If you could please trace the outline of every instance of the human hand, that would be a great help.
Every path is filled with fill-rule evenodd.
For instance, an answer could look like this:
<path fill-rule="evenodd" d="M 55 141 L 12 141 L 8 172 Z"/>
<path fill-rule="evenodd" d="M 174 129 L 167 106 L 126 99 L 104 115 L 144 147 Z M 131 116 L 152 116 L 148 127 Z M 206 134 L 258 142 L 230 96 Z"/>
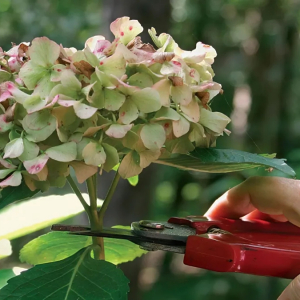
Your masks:
<path fill-rule="evenodd" d="M 206 212 L 205 216 L 210 217 L 223 217 L 235 219 L 240 218 L 248 220 L 259 219 L 274 221 L 284 222 L 288 221 L 300 227 L 300 181 L 291 179 L 276 177 L 260 177 L 256 176 L 248 179 L 239 185 L 231 189 L 214 202 L 210 209 Z M 300 300 L 300 275 L 294 279 L 278 298 L 278 300 Z"/>

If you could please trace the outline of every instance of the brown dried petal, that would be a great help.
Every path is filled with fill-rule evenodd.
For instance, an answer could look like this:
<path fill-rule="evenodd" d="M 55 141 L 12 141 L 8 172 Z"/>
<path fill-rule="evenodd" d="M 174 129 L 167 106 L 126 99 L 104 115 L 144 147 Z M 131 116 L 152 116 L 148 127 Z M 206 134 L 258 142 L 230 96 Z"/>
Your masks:
<path fill-rule="evenodd" d="M 95 72 L 95 68 L 93 67 L 87 62 L 83 60 L 82 60 L 78 62 L 74 62 L 73 65 L 83 74 L 88 78 L 90 79 L 92 74 Z"/>
<path fill-rule="evenodd" d="M 162 63 L 161 64 L 167 61 L 168 62 L 172 60 L 175 56 L 175 53 L 171 52 L 158 52 L 153 55 L 153 57 L 154 61 L 158 63 Z"/>
<path fill-rule="evenodd" d="M 173 86 L 181 86 L 185 83 L 183 83 L 183 79 L 181 77 L 177 76 L 169 76 L 169 78 L 168 76 L 169 80 L 171 80 Z"/>
<path fill-rule="evenodd" d="M 203 106 L 203 107 L 207 108 L 207 104 L 209 101 L 210 96 L 209 92 L 205 92 L 206 91 L 202 92 L 198 92 L 194 94 L 200 99 Z"/>

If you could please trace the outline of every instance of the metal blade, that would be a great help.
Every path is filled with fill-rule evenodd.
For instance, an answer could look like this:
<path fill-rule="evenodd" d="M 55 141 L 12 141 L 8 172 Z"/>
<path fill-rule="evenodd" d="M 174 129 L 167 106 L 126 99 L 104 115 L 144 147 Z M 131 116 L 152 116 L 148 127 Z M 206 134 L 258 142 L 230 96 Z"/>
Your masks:
<path fill-rule="evenodd" d="M 176 240 L 175 236 L 171 239 L 169 235 L 168 238 L 159 235 L 155 236 L 156 235 L 147 236 L 135 234 L 132 230 L 121 229 L 117 228 L 104 228 L 100 231 L 91 231 L 89 227 L 80 226 L 64 225 L 56 224 L 58 225 L 52 225 L 51 230 L 54 231 L 66 231 L 72 234 L 76 235 L 93 236 L 110 238 L 121 239 L 125 239 L 130 241 L 141 246 L 146 245 L 144 244 L 151 245 L 160 245 L 180 247 L 185 247 L 186 242 L 181 240 Z"/>

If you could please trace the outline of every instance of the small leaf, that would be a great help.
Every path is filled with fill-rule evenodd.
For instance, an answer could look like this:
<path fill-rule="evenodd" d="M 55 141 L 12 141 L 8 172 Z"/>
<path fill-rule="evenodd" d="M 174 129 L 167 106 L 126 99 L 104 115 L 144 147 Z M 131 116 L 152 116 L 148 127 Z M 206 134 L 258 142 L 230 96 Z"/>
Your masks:
<path fill-rule="evenodd" d="M 16 188 L 17 187 L 7 187 L 3 190 L 1 191 L 0 204 L 0 210 L 7 206 L 8 205 L 17 201 L 29 199 L 39 192 L 39 190 L 33 191 L 30 190 L 24 182 Z M 4 229 L 7 224 L 5 225 L 4 223 Z M 2 214 L 1 216 L 0 220 L 2 218 Z"/>
<path fill-rule="evenodd" d="M 177 153 L 186 154 L 194 150 L 195 148 L 191 141 L 189 139 L 187 135 L 185 135 L 178 138 L 166 141 L 165 146 L 167 150 L 171 153 Z"/>
<path fill-rule="evenodd" d="M 40 99 L 42 98 L 38 95 L 31 95 L 31 96 L 24 100 L 23 105 L 25 109 L 26 109 L 29 114 L 40 110 L 46 106 L 47 102 L 47 100 L 45 99 Z"/>
<path fill-rule="evenodd" d="M 136 186 L 137 185 L 139 180 L 139 176 L 137 175 L 129 178 L 127 178 L 127 179 L 129 183 L 133 186 Z"/>
<path fill-rule="evenodd" d="M 105 133 L 109 136 L 113 138 L 123 138 L 130 129 L 132 128 L 133 124 L 126 125 L 116 124 L 112 124 Z"/>
<path fill-rule="evenodd" d="M 174 121 L 172 122 L 173 126 L 173 132 L 176 137 L 180 137 L 187 133 L 188 132 L 190 127 L 190 123 L 182 116 L 179 117 L 181 118 L 177 121 Z"/>
<path fill-rule="evenodd" d="M 14 173 L 4 180 L 0 182 L 0 187 L 4 187 L 11 186 L 15 187 L 20 185 L 22 180 L 22 176 L 21 173 L 22 172 L 16 171 Z"/>
<path fill-rule="evenodd" d="M 80 119 L 87 119 L 93 116 L 97 110 L 97 108 L 81 103 L 77 101 L 73 106 L 75 113 Z"/>
<path fill-rule="evenodd" d="M 84 160 L 86 164 L 91 165 L 98 166 L 104 164 L 106 160 L 106 155 L 104 149 L 101 144 L 94 142 L 90 142 L 90 143 L 86 145 L 82 152 L 82 155 Z"/>
<path fill-rule="evenodd" d="M 55 117 L 51 115 L 49 111 L 45 109 L 45 110 L 38 111 L 26 116 L 23 120 L 22 124 L 24 129 L 27 133 L 26 137 L 29 141 L 36 142 L 44 141 L 46 139 L 55 131 L 56 127 L 56 121 Z"/>
<path fill-rule="evenodd" d="M 48 155 L 44 154 L 41 155 L 31 160 L 25 161 L 23 162 L 24 166 L 30 175 L 31 174 L 36 174 L 40 172 L 44 167 L 48 161 L 49 157 Z"/>
<path fill-rule="evenodd" d="M 7 116 L 5 114 L 1 114 L 3 115 L 0 115 L 0 132 L 6 132 L 12 129 L 13 125 L 13 122 L 7 122 Z"/>
<path fill-rule="evenodd" d="M 4 150 L 4 154 L 3 158 L 14 158 L 18 157 L 23 153 L 24 149 L 23 139 L 22 138 L 18 138 L 11 141 L 5 146 Z"/>
<path fill-rule="evenodd" d="M 121 78 L 123 74 L 124 76 L 126 66 L 126 62 L 124 58 L 122 53 L 118 53 L 116 51 L 113 55 L 108 57 L 101 61 L 101 63 L 99 66 L 99 70 L 102 71 L 108 75 L 113 75 L 117 77 L 117 78 Z"/>
<path fill-rule="evenodd" d="M 144 30 L 140 23 L 136 20 L 132 20 L 128 17 L 117 18 L 114 22 L 111 23 L 110 28 L 111 32 L 115 35 L 116 38 L 120 38 L 120 41 L 125 45 L 133 39 L 140 33 Z"/>
<path fill-rule="evenodd" d="M 136 105 L 141 112 L 148 113 L 156 111 L 160 109 L 162 105 L 160 100 L 160 96 L 158 92 L 152 88 L 145 88 L 141 90 L 134 91 L 130 98 Z"/>
<path fill-rule="evenodd" d="M 158 111 L 157 111 L 153 119 L 158 120 L 169 120 L 178 121 L 180 118 L 180 114 L 172 108 L 163 107 Z"/>
<path fill-rule="evenodd" d="M 157 163 L 171 166 L 186 170 L 214 173 L 225 173 L 243 170 L 258 167 L 272 167 L 290 176 L 295 176 L 294 170 L 285 163 L 283 159 L 272 159 L 259 155 L 231 149 L 212 149 L 198 148 L 189 154 L 183 155 L 185 154 L 174 155 L 169 158 L 160 159 L 154 162 Z"/>
<path fill-rule="evenodd" d="M 14 171 L 16 170 L 13 169 L 1 169 L 0 172 L 0 179 L 2 179 L 6 177 L 8 175 Z"/>
<path fill-rule="evenodd" d="M 166 139 L 166 135 L 164 129 L 161 125 L 157 124 L 147 124 L 142 127 L 140 134 L 142 140 L 146 148 L 150 149 L 151 150 L 157 150 L 161 148 L 163 146 Z"/>
<path fill-rule="evenodd" d="M 194 97 L 191 102 L 187 105 L 181 105 L 180 108 L 187 119 L 191 122 L 197 123 L 199 121 L 200 117 L 200 109 L 198 103 Z"/>
<path fill-rule="evenodd" d="M 75 160 L 77 155 L 77 150 L 76 143 L 74 142 L 69 142 L 61 145 L 49 148 L 48 148 L 45 152 L 48 156 L 54 160 L 61 162 L 69 162 Z"/>
<path fill-rule="evenodd" d="M 27 298 L 44 299 L 46 298 L 72 300 L 70 299 L 87 300 L 103 299 L 114 300 L 126 300 L 128 291 L 128 279 L 124 276 L 123 272 L 114 265 L 103 260 L 95 260 L 91 258 L 90 253 L 91 249 L 87 248 L 79 251 L 72 256 L 62 261 L 51 263 L 38 265 L 22 273 L 18 276 L 10 279 L 5 287 L 0 290 L 0 298 L 5 299 L 19 298 L 23 299 Z"/>
<path fill-rule="evenodd" d="M 119 110 L 122 105 L 124 104 L 126 97 L 124 94 L 122 94 L 115 90 L 111 89 L 104 89 L 104 102 L 105 100 L 104 108 L 108 110 L 113 111 Z"/>
<path fill-rule="evenodd" d="M 4 82 L 5 81 L 9 81 L 12 76 L 12 74 L 4 70 L 0 69 L 0 83 Z"/>
<path fill-rule="evenodd" d="M 31 160 L 38 156 L 39 152 L 39 147 L 35 143 L 28 141 L 25 137 L 23 140 L 24 148 L 24 150 L 22 154 L 17 158 L 22 161 L 28 160 Z"/>
<path fill-rule="evenodd" d="M 133 85 L 131 86 L 136 86 L 140 88 L 152 87 L 153 85 L 153 81 L 150 75 L 143 73 L 137 72 L 137 73 L 131 76 L 128 80 L 128 84 Z"/>
<path fill-rule="evenodd" d="M 171 92 L 172 98 L 175 103 L 183 105 L 187 105 L 191 102 L 192 98 L 192 92 L 190 88 L 190 87 L 185 84 L 181 86 L 172 86 L 171 88 Z"/>
<path fill-rule="evenodd" d="M 46 37 L 41 37 L 39 38 L 35 38 L 32 42 L 32 46 L 31 46 L 28 51 L 32 62 L 33 61 L 37 64 L 44 67 L 48 67 L 54 64 L 58 57 L 60 52 L 60 47 L 54 42 L 50 40 Z"/>
<path fill-rule="evenodd" d="M 161 151 L 159 150 L 151 151 L 153 150 L 147 150 L 139 152 L 140 158 L 140 166 L 143 168 L 145 168 L 149 166 L 150 164 L 158 159 L 161 153 Z"/>
<path fill-rule="evenodd" d="M 122 178 L 126 179 L 132 177 L 141 173 L 143 169 L 140 167 L 139 162 L 139 158 L 138 154 L 134 151 L 131 151 L 125 156 L 120 164 L 118 171 Z"/>
<path fill-rule="evenodd" d="M 86 247 L 92 244 L 92 237 L 86 236 L 74 235 L 63 232 L 50 232 L 32 240 L 23 247 L 20 252 L 20 258 L 21 262 L 26 262 L 33 265 L 58 261 L 66 258 L 72 255 L 81 249 Z M 104 238 L 105 250 L 105 260 L 117 265 L 123 263 L 134 260 L 135 258 L 139 257 L 143 254 L 147 253 L 147 251 L 140 249 L 138 245 L 126 240 L 113 239 L 109 238 Z M 114 227 L 128 229 L 131 227 L 119 226 Z"/>
<path fill-rule="evenodd" d="M 137 107 L 135 103 L 129 99 L 125 101 L 125 102 L 121 107 L 119 111 L 119 120 L 124 124 L 130 124 L 130 123 L 138 118 L 139 112 Z"/>
<path fill-rule="evenodd" d="M 200 119 L 199 123 L 205 127 L 216 133 L 221 134 L 222 134 L 225 128 L 230 121 L 230 118 L 229 118 L 225 115 L 219 112 L 212 112 L 206 109 L 202 108 L 201 107 L 200 115 Z"/>
<path fill-rule="evenodd" d="M 97 173 L 98 167 L 85 164 L 85 163 L 78 161 L 74 161 L 69 164 L 73 167 L 77 180 L 80 184 L 86 181 L 86 179 Z"/>
<path fill-rule="evenodd" d="M 107 172 L 108 172 L 119 163 L 119 157 L 117 149 L 110 145 L 105 143 L 102 143 L 102 145 L 105 151 L 106 155 L 106 160 L 104 164 L 103 165 L 103 169 Z"/>
<path fill-rule="evenodd" d="M 170 106 L 170 91 L 171 83 L 169 79 L 162 79 L 154 84 L 152 87 L 153 89 L 157 90 L 160 96 L 160 100 L 163 106 L 168 107 Z"/>

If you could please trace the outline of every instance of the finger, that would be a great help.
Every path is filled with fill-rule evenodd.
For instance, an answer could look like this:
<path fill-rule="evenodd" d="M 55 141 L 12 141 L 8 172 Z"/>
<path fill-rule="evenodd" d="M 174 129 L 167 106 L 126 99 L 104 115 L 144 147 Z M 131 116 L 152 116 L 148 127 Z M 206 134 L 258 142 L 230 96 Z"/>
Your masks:
<path fill-rule="evenodd" d="M 300 298 L 300 275 L 296 277 L 288 286 L 279 297 L 277 300 L 299 300 Z"/>
<path fill-rule="evenodd" d="M 284 222 L 288 221 L 286 217 L 283 215 L 272 215 L 264 213 L 256 209 L 242 218 L 244 220 L 260 220 L 271 221 Z"/>
<path fill-rule="evenodd" d="M 213 218 L 219 217 L 234 218 L 239 218 L 248 214 L 257 209 L 265 214 L 276 215 L 284 215 L 288 220 L 296 225 L 300 226 L 300 181 L 296 180 L 277 177 L 251 177 L 244 182 L 228 191 L 217 200 L 215 202 L 207 212 L 205 216 Z"/>

